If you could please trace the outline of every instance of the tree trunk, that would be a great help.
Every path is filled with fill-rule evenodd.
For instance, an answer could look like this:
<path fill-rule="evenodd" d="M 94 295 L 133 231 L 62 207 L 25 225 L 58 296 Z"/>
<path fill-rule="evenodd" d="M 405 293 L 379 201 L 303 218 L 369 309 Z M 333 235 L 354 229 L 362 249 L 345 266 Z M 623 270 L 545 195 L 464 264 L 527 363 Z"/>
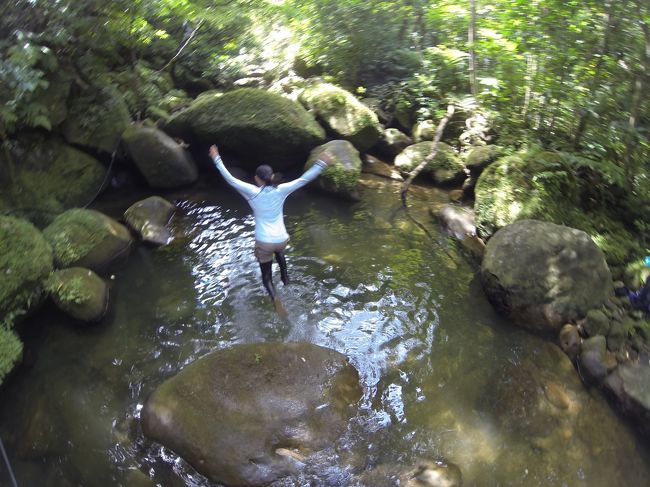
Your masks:
<path fill-rule="evenodd" d="M 469 60 L 469 69 L 470 87 L 472 95 L 476 98 L 478 94 L 478 90 L 476 74 L 476 58 L 474 46 L 475 41 L 476 19 L 476 0 L 470 0 L 470 20 L 468 28 L 468 38 Z"/>
<path fill-rule="evenodd" d="M 427 164 L 435 158 L 442 135 L 446 126 L 453 115 L 455 110 L 454 105 L 450 104 L 447 108 L 447 112 L 439 124 L 436 131 L 431 151 L 419 165 L 411 172 L 409 176 L 403 184 L 400 193 L 403 207 L 407 207 L 407 193 L 415 177 L 425 168 Z"/>

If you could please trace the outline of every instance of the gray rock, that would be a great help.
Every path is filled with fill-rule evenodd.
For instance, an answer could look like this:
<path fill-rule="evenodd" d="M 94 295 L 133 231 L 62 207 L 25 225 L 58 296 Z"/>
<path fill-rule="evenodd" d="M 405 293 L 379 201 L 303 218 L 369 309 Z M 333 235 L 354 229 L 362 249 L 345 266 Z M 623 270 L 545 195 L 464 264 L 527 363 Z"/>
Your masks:
<path fill-rule="evenodd" d="M 91 322 L 98 321 L 103 318 L 108 308 L 109 300 L 109 292 L 107 284 L 96 274 L 92 270 L 77 267 L 54 271 L 48 281 L 48 287 L 51 297 L 58 308 L 78 321 Z"/>
<path fill-rule="evenodd" d="M 607 391 L 613 396 L 619 407 L 623 412 L 633 418 L 640 428 L 646 434 L 650 434 L 650 365 L 639 363 L 628 363 L 619 365 L 606 379 L 604 383 Z"/>
<path fill-rule="evenodd" d="M 624 342 L 627 334 L 625 329 L 634 327 L 632 322 L 630 325 L 630 318 L 627 319 L 627 325 L 619 321 L 613 321 L 611 327 L 607 336 L 607 349 L 614 352 L 620 350 Z"/>
<path fill-rule="evenodd" d="M 239 345 L 214 352 L 200 359 L 157 388 L 146 401 L 141 416 L 145 435 L 175 451 L 201 473 L 213 481 L 233 485 L 262 485 L 295 472 L 298 465 L 292 455 L 285 455 L 288 450 L 302 457 L 332 444 L 344 430 L 361 395 L 358 373 L 339 352 L 306 343 L 262 343 Z"/>
<path fill-rule="evenodd" d="M 421 175 L 427 175 L 434 183 L 444 185 L 460 183 L 467 177 L 463 163 L 452 147 L 444 143 L 439 143 L 436 155 L 422 170 Z M 395 166 L 402 172 L 409 173 L 415 169 L 431 153 L 433 142 L 425 141 L 406 147 L 395 159 Z"/>
<path fill-rule="evenodd" d="M 375 157 L 368 154 L 364 154 L 363 159 L 362 172 L 379 176 L 398 181 L 403 181 L 403 178 L 395 168 L 395 167 Z"/>
<path fill-rule="evenodd" d="M 434 139 L 437 126 L 432 120 L 425 120 L 416 123 L 412 128 L 411 132 L 415 143 L 426 141 L 433 141 Z"/>
<path fill-rule="evenodd" d="M 585 373 L 586 377 L 592 381 L 599 382 L 605 378 L 608 372 L 616 366 L 616 361 L 607 352 L 605 336 L 595 336 L 583 341 L 582 348 L 580 355 L 580 362 L 581 368 Z"/>
<path fill-rule="evenodd" d="M 564 324 L 582 318 L 590 309 L 600 307 L 613 293 L 611 275 L 602 252 L 586 233 L 572 228 L 534 220 L 520 220 L 501 229 L 488 241 L 480 272 L 481 282 L 488 298 L 495 308 L 518 325 L 536 331 L 557 333 Z"/>
<path fill-rule="evenodd" d="M 383 132 L 381 137 L 375 147 L 378 153 L 392 159 L 408 146 L 413 144 L 413 140 L 398 129 L 394 128 L 386 128 Z"/>
<path fill-rule="evenodd" d="M 125 221 L 128 227 L 138 234 L 143 241 L 157 245 L 166 245 L 171 239 L 171 234 L 167 225 L 174 212 L 174 205 L 159 196 L 153 196 L 137 202 L 131 206 L 125 211 L 124 216 Z"/>
<path fill-rule="evenodd" d="M 163 132 L 157 129 L 135 124 L 130 126 L 124 131 L 123 140 L 128 154 L 145 178 L 150 186 L 157 188 L 173 188 L 193 183 L 198 177 L 197 167 L 189 153 L 173 139 Z"/>

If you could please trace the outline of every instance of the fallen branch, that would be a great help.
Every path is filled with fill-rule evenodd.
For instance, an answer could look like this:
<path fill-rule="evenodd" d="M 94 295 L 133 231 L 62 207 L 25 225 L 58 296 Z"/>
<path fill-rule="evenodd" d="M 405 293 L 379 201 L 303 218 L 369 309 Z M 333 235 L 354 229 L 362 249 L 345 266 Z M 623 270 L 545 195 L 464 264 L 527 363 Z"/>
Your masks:
<path fill-rule="evenodd" d="M 454 113 L 455 109 L 454 105 L 450 104 L 447 108 L 447 112 L 437 127 L 431 151 L 419 165 L 411 172 L 406 180 L 403 184 L 400 193 L 402 204 L 405 208 L 407 205 L 407 193 L 415 177 L 426 167 L 428 163 L 434 159 L 437 154 L 440 141 L 445 128 Z"/>
<path fill-rule="evenodd" d="M 178 58 L 182 52 L 187 46 L 191 41 L 198 31 L 202 25 L 205 19 L 201 19 L 201 20 L 197 26 L 179 49 L 178 51 L 170 61 L 164 65 L 161 69 L 157 71 L 159 73 L 163 71 L 178 59 Z"/>

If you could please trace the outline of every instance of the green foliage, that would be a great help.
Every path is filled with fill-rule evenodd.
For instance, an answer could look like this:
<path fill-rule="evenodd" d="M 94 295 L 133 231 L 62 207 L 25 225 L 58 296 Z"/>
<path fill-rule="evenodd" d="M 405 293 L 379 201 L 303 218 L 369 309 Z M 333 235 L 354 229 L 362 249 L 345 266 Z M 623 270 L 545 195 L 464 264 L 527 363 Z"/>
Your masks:
<path fill-rule="evenodd" d="M 92 295 L 85 291 L 85 283 L 81 278 L 77 277 L 61 280 L 56 272 L 51 275 L 46 284 L 46 290 L 51 294 L 55 294 L 60 301 L 64 303 L 70 303 L 80 305 L 92 299 Z"/>
<path fill-rule="evenodd" d="M 6 376 L 20 361 L 22 357 L 23 345 L 19 338 L 11 329 L 0 323 L 0 386 Z"/>

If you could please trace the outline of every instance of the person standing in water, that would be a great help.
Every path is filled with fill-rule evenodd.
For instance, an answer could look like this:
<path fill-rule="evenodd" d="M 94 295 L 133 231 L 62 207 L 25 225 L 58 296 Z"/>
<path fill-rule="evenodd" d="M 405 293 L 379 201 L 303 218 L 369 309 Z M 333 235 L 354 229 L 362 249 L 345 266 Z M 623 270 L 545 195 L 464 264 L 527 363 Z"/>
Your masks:
<path fill-rule="evenodd" d="M 274 255 L 279 265 L 283 284 L 287 285 L 289 281 L 284 251 L 289 241 L 289 236 L 285 227 L 283 215 L 283 208 L 284 202 L 289 195 L 316 178 L 332 162 L 331 155 L 326 152 L 316 161 L 314 165 L 300 177 L 292 181 L 281 184 L 276 183 L 272 167 L 265 165 L 261 165 L 257 168 L 254 179 L 257 186 L 242 181 L 232 176 L 223 163 L 216 145 L 212 145 L 209 150 L 209 156 L 227 183 L 238 191 L 247 201 L 252 209 L 255 221 L 255 247 L 254 252 L 260 266 L 263 284 L 275 306 L 279 314 L 286 314 L 273 283 L 272 274 L 272 264 Z"/>

